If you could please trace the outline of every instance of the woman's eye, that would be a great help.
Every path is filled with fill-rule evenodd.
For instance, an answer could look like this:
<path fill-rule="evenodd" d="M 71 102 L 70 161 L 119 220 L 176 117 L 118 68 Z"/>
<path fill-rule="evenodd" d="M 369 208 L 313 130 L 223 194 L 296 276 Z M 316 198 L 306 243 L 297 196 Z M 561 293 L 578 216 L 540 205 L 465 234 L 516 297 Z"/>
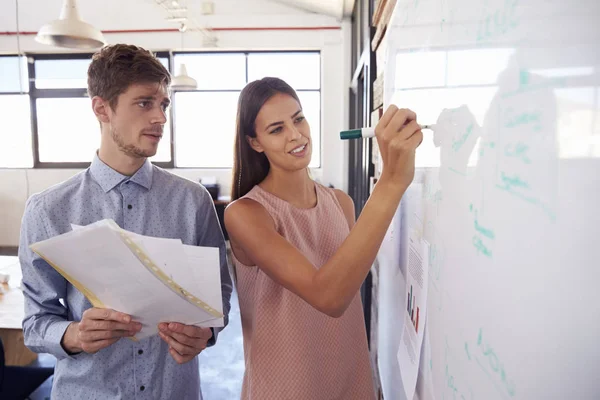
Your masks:
<path fill-rule="evenodd" d="M 296 118 L 295 122 L 298 123 L 299 123 L 305 120 L 305 117 L 304 116 L 300 116 Z"/>
<path fill-rule="evenodd" d="M 271 131 L 271 134 L 275 134 L 281 132 L 282 128 L 280 127 L 279 127 L 275 128 L 275 129 Z"/>

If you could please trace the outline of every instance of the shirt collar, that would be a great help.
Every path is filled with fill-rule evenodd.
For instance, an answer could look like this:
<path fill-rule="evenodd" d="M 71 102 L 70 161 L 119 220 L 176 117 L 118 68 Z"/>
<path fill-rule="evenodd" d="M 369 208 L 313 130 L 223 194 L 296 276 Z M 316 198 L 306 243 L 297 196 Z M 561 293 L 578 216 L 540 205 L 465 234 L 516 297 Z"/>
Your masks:
<path fill-rule="evenodd" d="M 102 161 L 96 153 L 90 167 L 90 171 L 93 177 L 105 192 L 106 194 L 124 180 L 129 180 L 146 188 L 146 189 L 150 189 L 152 185 L 153 167 L 150 161 L 146 159 L 142 167 L 135 172 L 133 176 L 129 177 L 116 171 Z"/>

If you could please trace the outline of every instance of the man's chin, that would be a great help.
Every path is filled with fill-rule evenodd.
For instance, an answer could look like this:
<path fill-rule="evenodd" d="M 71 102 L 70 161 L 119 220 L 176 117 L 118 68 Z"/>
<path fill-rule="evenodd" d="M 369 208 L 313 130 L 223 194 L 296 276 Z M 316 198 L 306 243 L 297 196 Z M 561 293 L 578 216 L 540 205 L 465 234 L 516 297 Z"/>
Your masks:
<path fill-rule="evenodd" d="M 130 156 L 137 158 L 150 158 L 156 155 L 157 152 L 157 148 L 149 149 L 136 148 L 134 149 L 129 149 L 129 150 L 125 152 Z"/>
<path fill-rule="evenodd" d="M 144 151 L 140 153 L 140 156 L 144 158 L 150 158 L 156 155 L 157 151 L 158 150 L 153 150 L 151 151 Z"/>

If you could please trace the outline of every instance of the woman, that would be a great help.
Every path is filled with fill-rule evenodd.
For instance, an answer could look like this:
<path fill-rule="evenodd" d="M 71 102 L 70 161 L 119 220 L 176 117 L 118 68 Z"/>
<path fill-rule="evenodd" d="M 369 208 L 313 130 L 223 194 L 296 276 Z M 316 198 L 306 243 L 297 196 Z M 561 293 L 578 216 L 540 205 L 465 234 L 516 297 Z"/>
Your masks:
<path fill-rule="evenodd" d="M 329 189 L 314 182 L 308 174 L 312 146 L 309 125 L 304 117 L 299 99 L 291 87 L 278 78 L 266 78 L 248 84 L 241 92 L 238 105 L 232 197 L 233 202 L 225 211 L 225 224 L 231 242 L 243 328 L 246 368 L 242 391 L 242 399 L 365 400 L 375 399 L 362 306 L 358 291 L 370 268 L 401 198 L 414 176 L 414 153 L 422 138 L 415 113 L 392 106 L 384 114 L 376 129 L 385 169 L 355 225 L 353 201 L 342 191 Z"/>

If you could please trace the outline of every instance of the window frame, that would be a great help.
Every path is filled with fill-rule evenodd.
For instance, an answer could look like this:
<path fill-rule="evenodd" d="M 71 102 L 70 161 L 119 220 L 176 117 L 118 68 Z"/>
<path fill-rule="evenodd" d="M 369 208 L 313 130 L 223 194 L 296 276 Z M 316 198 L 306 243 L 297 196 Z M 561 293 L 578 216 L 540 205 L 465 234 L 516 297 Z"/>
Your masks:
<path fill-rule="evenodd" d="M 31 125 L 32 133 L 31 149 L 32 151 L 32 167 L 8 167 L 0 166 L 0 170 L 19 169 L 31 169 L 35 168 L 35 157 L 34 155 L 36 150 L 33 133 L 33 125 Z M 19 90 L 17 91 L 6 91 L 0 90 L 0 96 L 11 95 L 27 95 L 31 100 L 30 92 L 26 90 L 30 90 L 30 85 L 29 85 L 25 91 L 25 84 L 23 87 L 24 91 Z M 27 63 L 27 68 L 29 71 L 29 57 L 25 54 L 0 54 L 0 58 L 19 58 L 23 57 Z M 33 109 L 32 111 L 30 107 L 30 124 L 32 121 Z M 29 76 L 27 76 L 27 82 L 30 83 Z"/>
<path fill-rule="evenodd" d="M 28 92 L 22 92 L 29 96 L 32 152 L 33 166 L 25 169 L 83 169 L 91 166 L 91 161 L 81 162 L 40 162 L 39 136 L 37 99 L 88 98 L 87 88 L 36 88 L 36 82 L 35 65 L 36 61 L 61 60 L 78 60 L 91 58 L 94 53 L 84 52 L 78 53 L 36 53 L 14 54 L 4 54 L 0 57 L 25 57 L 27 64 Z M 166 50 L 152 51 L 157 57 L 167 59 L 169 72 L 175 77 L 175 55 L 212 54 L 243 54 L 245 59 L 245 79 L 247 85 L 249 77 L 248 59 L 250 54 L 291 54 L 308 53 L 319 54 L 319 83 L 317 89 L 297 89 L 297 93 L 306 92 L 317 92 L 319 97 L 321 106 L 318 113 L 319 139 L 319 159 L 317 165 L 310 168 L 317 169 L 322 168 L 323 152 L 323 123 L 322 119 L 323 97 L 323 87 L 322 50 L 318 49 L 260 50 L 222 50 L 200 51 L 176 51 Z M 169 112 L 169 123 L 171 138 L 169 145 L 171 158 L 169 162 L 159 161 L 151 161 L 154 165 L 168 169 L 231 170 L 231 167 L 191 166 L 176 166 L 175 139 L 177 135 L 177 130 L 174 110 L 177 105 L 174 94 Z M 223 92 L 240 92 L 241 89 L 198 89 L 185 91 L 192 92 L 216 93 Z M 0 92 L 0 95 L 22 93 L 20 92 Z M 171 95 L 179 91 L 171 90 Z"/>
<path fill-rule="evenodd" d="M 87 162 L 44 162 L 40 161 L 39 153 L 39 134 L 37 112 L 37 99 L 81 98 L 88 98 L 87 88 L 48 88 L 40 89 L 36 88 L 35 62 L 39 60 L 75 60 L 88 59 L 92 57 L 93 53 L 61 53 L 59 54 L 32 54 L 28 55 L 28 59 L 34 62 L 28 62 L 29 84 L 29 95 L 31 111 L 32 140 L 33 148 L 33 169 L 81 169 L 88 168 L 91 164 L 91 160 Z M 162 168 L 174 168 L 173 139 L 170 140 L 170 150 L 171 160 L 167 162 L 157 162 L 153 161 L 152 163 Z M 169 51 L 155 51 L 154 54 L 160 58 L 166 58 L 168 61 L 168 69 L 171 70 L 172 62 L 172 57 Z M 171 138 L 173 138 L 173 128 L 172 107 L 170 107 L 169 123 L 171 131 Z"/>
<path fill-rule="evenodd" d="M 319 131 L 319 157 L 318 164 L 310 168 L 315 169 L 322 169 L 323 149 L 323 126 L 322 119 L 323 97 L 322 99 L 323 84 L 322 51 L 319 49 L 300 49 L 296 50 L 244 50 L 204 51 L 173 51 L 171 67 L 174 68 L 175 64 L 174 60 L 176 55 L 213 54 L 245 54 L 245 76 L 246 84 L 249 83 L 248 59 L 250 54 L 286 54 L 315 53 L 319 55 L 319 82 L 318 89 L 295 89 L 296 93 L 305 92 L 316 92 L 319 94 L 320 104 L 318 117 Z M 190 166 L 177 166 L 174 168 L 191 170 L 195 169 L 210 170 L 231 170 L 231 167 Z M 193 90 L 185 90 L 185 92 L 200 92 L 209 93 L 232 92 L 239 92 L 243 89 L 197 89 Z M 176 122 L 173 114 L 171 120 L 174 127 L 173 132 L 173 149 L 176 136 Z M 173 104 L 172 109 L 176 108 L 176 100 L 174 95 L 172 99 Z"/>

